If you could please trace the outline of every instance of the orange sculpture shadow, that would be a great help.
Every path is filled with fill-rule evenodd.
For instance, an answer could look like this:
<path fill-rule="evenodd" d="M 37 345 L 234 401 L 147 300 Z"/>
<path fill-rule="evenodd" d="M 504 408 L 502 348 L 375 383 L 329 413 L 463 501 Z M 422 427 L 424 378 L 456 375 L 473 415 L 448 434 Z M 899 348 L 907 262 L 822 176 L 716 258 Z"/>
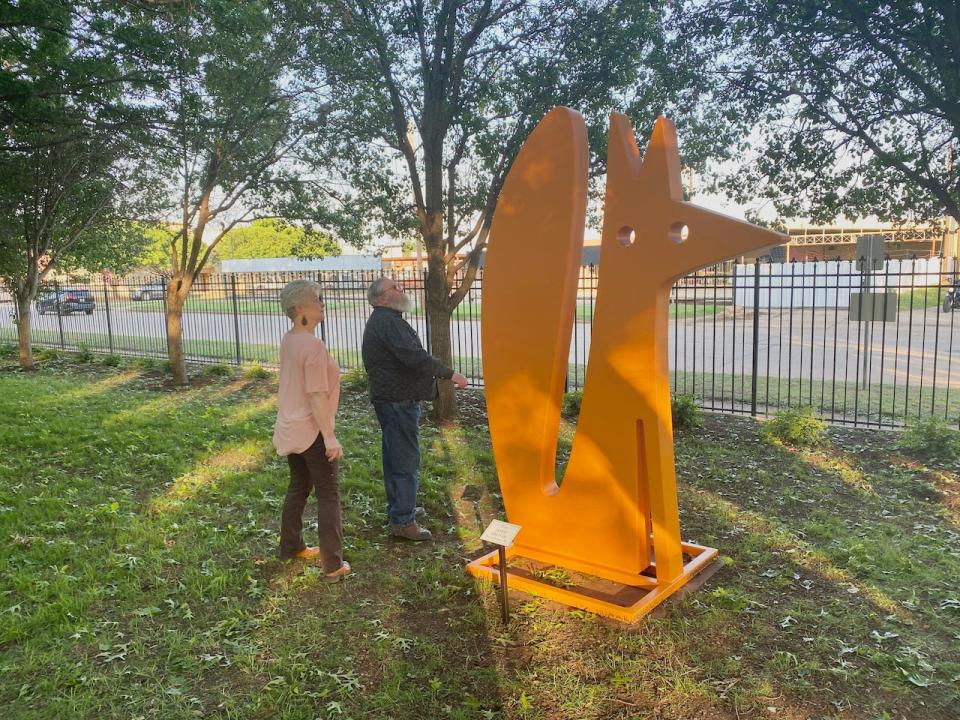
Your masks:
<path fill-rule="evenodd" d="M 511 168 L 498 201 L 485 262 L 482 349 L 490 430 L 507 519 L 523 527 L 508 556 L 563 567 L 636 591 L 607 593 L 552 587 L 523 573 L 511 572 L 511 586 L 573 606 L 633 622 L 683 585 L 716 556 L 717 550 L 681 542 L 674 465 L 668 358 L 668 307 L 670 287 L 681 275 L 747 251 L 785 241 L 781 235 L 683 202 L 675 131 L 669 119 L 659 117 L 642 162 L 630 123 L 624 115 L 611 114 L 604 216 L 594 322 L 580 415 L 571 455 L 561 485 L 554 482 L 561 405 L 576 304 L 587 200 L 588 154 L 586 124 L 577 112 L 559 106 L 546 115 L 527 140 Z M 498 580 L 496 552 L 468 564 L 470 573 Z"/>

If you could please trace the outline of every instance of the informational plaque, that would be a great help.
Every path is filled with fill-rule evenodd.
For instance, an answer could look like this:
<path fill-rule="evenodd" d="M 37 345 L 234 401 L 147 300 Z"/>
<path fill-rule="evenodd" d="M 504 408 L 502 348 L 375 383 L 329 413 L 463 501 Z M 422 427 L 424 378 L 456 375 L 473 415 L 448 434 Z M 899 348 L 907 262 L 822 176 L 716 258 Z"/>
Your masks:
<path fill-rule="evenodd" d="M 517 535 L 521 531 L 521 526 L 498 520 L 492 520 L 481 536 L 481 540 L 504 547 L 511 547 Z"/>

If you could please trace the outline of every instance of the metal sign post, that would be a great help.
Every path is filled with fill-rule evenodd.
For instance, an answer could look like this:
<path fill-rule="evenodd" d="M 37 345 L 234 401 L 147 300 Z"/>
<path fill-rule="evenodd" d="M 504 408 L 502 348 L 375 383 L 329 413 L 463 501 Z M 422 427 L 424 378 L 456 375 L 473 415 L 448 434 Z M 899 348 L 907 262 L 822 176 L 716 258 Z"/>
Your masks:
<path fill-rule="evenodd" d="M 504 625 L 507 625 L 509 620 L 508 595 L 507 581 L 506 558 L 506 548 L 499 544 L 498 550 L 501 598 L 501 616 Z"/>
<path fill-rule="evenodd" d="M 501 607 L 501 615 L 504 625 L 508 624 L 509 617 L 507 575 L 507 562 L 506 549 L 513 544 L 517 535 L 521 531 L 521 526 L 493 519 L 481 536 L 482 541 L 497 545 L 498 549 Z"/>
<path fill-rule="evenodd" d="M 867 318 L 863 310 L 862 304 L 864 300 L 872 302 L 871 283 L 871 275 L 873 271 L 882 269 L 884 262 L 884 239 L 882 235 L 865 235 L 857 240 L 858 269 L 863 273 L 862 280 L 862 293 L 859 297 L 858 315 L 861 320 L 865 320 L 863 327 L 863 353 L 862 386 L 865 390 L 868 386 L 871 366 L 872 342 L 872 326 L 874 319 L 872 312 Z M 851 308 L 853 304 L 853 297 L 851 297 Z"/>

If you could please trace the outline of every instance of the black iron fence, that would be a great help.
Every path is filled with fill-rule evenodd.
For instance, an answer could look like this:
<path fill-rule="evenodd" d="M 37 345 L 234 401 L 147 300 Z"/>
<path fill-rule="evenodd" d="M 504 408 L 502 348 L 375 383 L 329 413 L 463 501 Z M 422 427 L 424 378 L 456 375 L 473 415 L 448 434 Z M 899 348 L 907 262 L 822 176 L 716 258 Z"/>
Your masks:
<path fill-rule="evenodd" d="M 705 409 L 762 416 L 784 407 L 812 406 L 820 416 L 833 422 L 870 426 L 895 426 L 906 418 L 935 414 L 956 422 L 960 414 L 960 370 L 951 360 L 960 348 L 960 329 L 955 329 L 951 290 L 958 265 L 953 257 L 922 260 L 891 260 L 865 273 L 856 262 L 730 263 L 694 273 L 679 280 L 671 291 L 669 348 L 673 392 L 692 394 Z M 276 365 L 279 340 L 290 324 L 278 306 L 279 291 L 290 279 L 307 276 L 323 284 L 328 316 L 320 331 L 343 367 L 358 367 L 363 326 L 369 313 L 365 290 L 380 272 L 220 274 L 204 277 L 192 288 L 183 319 L 184 350 L 190 362 Z M 142 276 L 119 280 L 57 281 L 42 290 L 33 306 L 32 330 L 34 345 L 157 358 L 166 358 L 166 279 Z M 452 317 L 450 334 L 455 367 L 479 386 L 483 377 L 480 344 L 482 300 L 482 272 Z M 582 389 L 585 379 L 598 277 L 594 267 L 583 267 L 578 288 L 576 318 L 569 353 L 568 390 Z M 429 347 L 431 334 L 425 311 L 426 284 L 422 275 L 397 274 L 415 304 L 408 318 Z M 0 342 L 16 341 L 16 309 L 11 298 L 0 290 Z"/>

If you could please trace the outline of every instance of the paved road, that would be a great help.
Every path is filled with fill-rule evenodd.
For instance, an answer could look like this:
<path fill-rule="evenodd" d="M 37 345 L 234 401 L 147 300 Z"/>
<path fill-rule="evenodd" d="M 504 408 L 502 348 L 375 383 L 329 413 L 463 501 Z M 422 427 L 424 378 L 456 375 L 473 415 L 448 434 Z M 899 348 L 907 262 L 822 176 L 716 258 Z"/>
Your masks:
<path fill-rule="evenodd" d="M 848 322 L 846 310 L 808 309 L 761 311 L 759 315 L 758 374 L 819 380 L 823 378 L 854 381 L 863 377 L 864 346 L 861 323 Z M 956 388 L 960 386 L 960 314 L 943 314 L 936 307 L 900 314 L 895 323 L 874 324 L 867 373 L 872 382 L 894 383 Z M 753 311 L 731 307 L 718 314 L 683 318 L 671 324 L 669 359 L 674 369 L 690 372 L 725 373 L 750 376 L 753 357 Z M 186 313 L 184 322 L 186 339 L 217 341 L 223 353 L 231 353 L 238 331 L 244 345 L 260 345 L 260 356 L 251 352 L 247 357 L 268 357 L 290 323 L 278 314 L 246 314 Z M 124 343 L 143 352 L 165 352 L 165 330 L 162 312 L 142 306 L 112 308 L 109 325 L 117 347 Z M 106 313 L 100 308 L 91 316 L 34 315 L 35 337 L 47 343 L 59 343 L 61 325 L 68 342 L 80 334 L 89 335 L 91 347 L 106 347 L 108 334 Z M 342 351 L 359 350 L 364 319 L 354 310 L 330 313 L 325 327 L 329 346 Z M 480 321 L 455 321 L 451 331 L 454 355 L 465 358 L 480 358 Z M 570 363 L 584 366 L 590 347 L 590 324 L 577 322 L 570 351 Z M 0 304 L 0 337 L 15 337 L 11 304 Z M 427 334 L 423 317 L 411 318 L 422 338 Z M 478 374 L 479 362 L 472 366 Z"/>

